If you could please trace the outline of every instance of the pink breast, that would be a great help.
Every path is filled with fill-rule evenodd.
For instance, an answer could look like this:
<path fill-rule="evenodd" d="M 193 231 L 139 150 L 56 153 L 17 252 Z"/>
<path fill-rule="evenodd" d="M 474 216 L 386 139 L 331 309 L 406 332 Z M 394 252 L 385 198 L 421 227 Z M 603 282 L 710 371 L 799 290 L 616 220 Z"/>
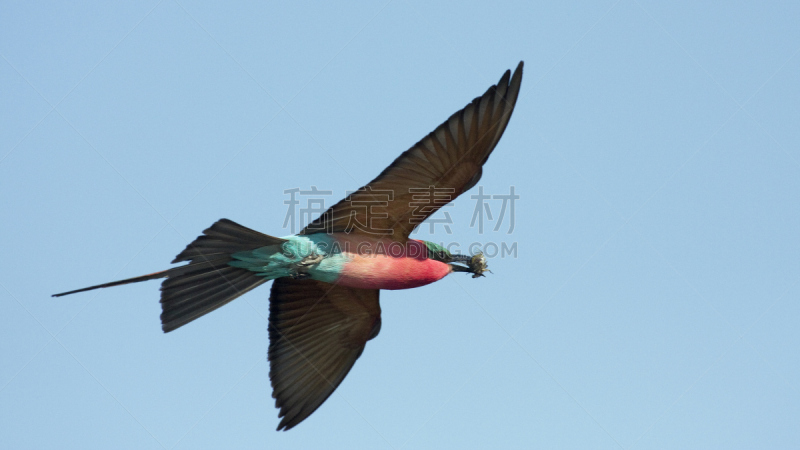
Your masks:
<path fill-rule="evenodd" d="M 382 253 L 377 245 L 378 241 L 373 242 L 372 249 L 378 248 L 378 252 L 369 253 L 364 251 L 366 247 L 362 245 L 361 250 L 351 253 L 351 260 L 345 264 L 337 283 L 350 287 L 372 289 L 407 289 L 422 286 L 437 281 L 445 276 L 450 272 L 450 268 L 447 264 L 427 258 L 427 248 L 422 242 L 410 239 L 402 252 L 390 250 Z"/>

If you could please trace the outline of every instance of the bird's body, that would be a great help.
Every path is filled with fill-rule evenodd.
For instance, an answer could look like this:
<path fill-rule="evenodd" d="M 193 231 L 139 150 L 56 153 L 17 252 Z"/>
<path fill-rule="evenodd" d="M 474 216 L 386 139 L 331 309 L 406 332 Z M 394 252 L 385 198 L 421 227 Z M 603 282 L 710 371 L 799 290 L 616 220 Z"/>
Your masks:
<path fill-rule="evenodd" d="M 297 235 L 280 238 L 263 234 L 223 218 L 215 223 L 178 255 L 172 263 L 189 262 L 163 271 L 68 292 L 55 296 L 155 279 L 164 279 L 161 286 L 162 331 L 172 331 L 224 305 L 267 281 L 274 280 L 270 296 L 269 339 L 270 377 L 281 421 L 277 429 L 289 430 L 313 413 L 336 389 L 362 353 L 367 341 L 377 336 L 381 328 L 380 289 L 410 289 L 430 284 L 453 272 L 467 272 L 478 278 L 486 271 L 485 258 L 452 254 L 437 244 L 408 238 L 419 223 L 478 182 L 484 165 L 505 130 L 519 93 L 523 65 L 521 61 L 513 75 L 508 70 L 498 82 L 396 159 L 376 178 L 332 207 Z M 448 201 L 430 203 L 421 216 L 415 206 L 421 193 L 439 190 L 449 195 Z"/>
<path fill-rule="evenodd" d="M 351 260 L 345 265 L 338 283 L 355 288 L 370 289 L 385 289 L 389 290 L 408 289 L 427 285 L 443 278 L 452 271 L 451 265 L 428 257 L 428 248 L 422 241 L 410 240 L 403 247 L 392 241 L 383 241 L 371 242 L 366 245 L 363 241 L 358 244 L 364 247 L 371 247 L 373 253 L 354 253 Z"/>
<path fill-rule="evenodd" d="M 376 238 L 340 233 L 317 233 L 305 236 L 288 236 L 283 244 L 263 247 L 251 251 L 239 252 L 232 255 L 234 259 L 229 265 L 249 270 L 268 280 L 282 277 L 305 278 L 361 289 L 408 289 L 423 286 L 439 280 L 453 271 L 447 263 L 429 257 L 429 246 L 434 244 L 412 239 L 402 244 L 387 238 Z"/>

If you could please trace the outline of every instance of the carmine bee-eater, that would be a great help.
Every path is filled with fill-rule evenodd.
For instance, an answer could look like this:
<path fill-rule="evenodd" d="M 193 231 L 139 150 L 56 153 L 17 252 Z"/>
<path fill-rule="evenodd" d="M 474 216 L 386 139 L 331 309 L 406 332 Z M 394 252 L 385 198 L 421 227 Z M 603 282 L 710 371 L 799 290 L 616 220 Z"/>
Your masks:
<path fill-rule="evenodd" d="M 520 62 L 513 75 L 507 70 L 498 82 L 396 159 L 371 182 L 338 202 L 296 235 L 280 238 L 263 234 L 223 218 L 215 223 L 171 261 L 189 263 L 151 274 L 61 293 L 56 296 L 161 278 L 162 330 L 168 333 L 220 307 L 269 280 L 274 280 L 270 295 L 269 340 L 270 380 L 281 420 L 277 430 L 289 430 L 311 415 L 337 388 L 362 353 L 367 342 L 377 336 L 381 328 L 380 289 L 409 289 L 433 283 L 453 272 L 467 272 L 478 278 L 488 269 L 484 257 L 453 254 L 438 244 L 408 238 L 417 225 L 445 204 L 476 185 L 482 174 L 482 168 L 505 130 L 519 93 L 524 62 Z M 449 194 L 449 198 L 418 210 L 419 193 L 435 190 Z"/>

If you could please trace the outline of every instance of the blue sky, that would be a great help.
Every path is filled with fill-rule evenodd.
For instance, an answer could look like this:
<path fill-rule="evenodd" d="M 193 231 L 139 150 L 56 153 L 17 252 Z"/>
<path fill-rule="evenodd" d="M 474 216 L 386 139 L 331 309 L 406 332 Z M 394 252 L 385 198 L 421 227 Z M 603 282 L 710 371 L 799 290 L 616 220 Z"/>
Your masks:
<path fill-rule="evenodd" d="M 350 2 L 346 5 L 242 3 L 155 0 L 133 3 L 2 2 L 0 12 L 0 207 L 5 217 L 0 226 L 0 446 L 6 448 L 389 448 L 800 448 L 800 116 L 800 5 L 796 2 L 716 2 L 629 0 L 590 2 Z M 266 362 L 269 287 L 261 287 L 196 322 L 166 335 L 161 332 L 158 281 L 53 299 L 53 293 L 160 270 L 206 227 L 223 216 L 271 235 L 285 235 L 287 188 L 332 190 L 327 205 L 373 178 L 392 160 L 521 61 L 526 63 L 521 95 L 507 131 L 485 168 L 481 186 L 490 195 L 516 193 L 514 230 L 470 227 L 476 201 L 465 194 L 449 208 L 452 234 L 426 228 L 417 237 L 449 242 L 517 245 L 518 254 L 489 261 L 493 274 L 477 280 L 455 274 L 426 288 L 382 293 L 383 328 L 334 395 L 309 419 L 288 433 L 278 433 Z"/>

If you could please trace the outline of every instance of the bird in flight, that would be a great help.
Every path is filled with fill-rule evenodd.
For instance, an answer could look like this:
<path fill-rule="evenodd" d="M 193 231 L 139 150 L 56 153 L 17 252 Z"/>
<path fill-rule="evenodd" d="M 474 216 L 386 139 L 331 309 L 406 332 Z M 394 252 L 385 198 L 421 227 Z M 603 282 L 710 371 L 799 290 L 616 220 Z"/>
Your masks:
<path fill-rule="evenodd" d="M 519 94 L 523 69 L 521 61 L 514 72 L 506 71 L 497 84 L 456 113 L 396 159 L 371 182 L 341 200 L 296 235 L 280 238 L 266 235 L 225 219 L 218 220 L 171 261 L 189 263 L 151 274 L 60 293 L 56 297 L 94 289 L 164 278 L 161 286 L 162 330 L 168 333 L 220 307 L 269 280 L 274 280 L 270 293 L 269 346 L 270 378 L 280 420 L 277 430 L 289 430 L 307 418 L 334 392 L 362 353 L 367 342 L 377 336 L 381 328 L 380 289 L 408 289 L 433 283 L 453 272 L 465 272 L 479 278 L 488 269 L 483 254 L 471 256 L 455 254 L 437 244 L 408 238 L 413 229 L 438 209 L 476 185 L 482 174 L 482 168 L 505 130 Z M 447 194 L 447 201 L 435 201 L 423 208 L 418 207 L 419 193 L 433 191 Z"/>

